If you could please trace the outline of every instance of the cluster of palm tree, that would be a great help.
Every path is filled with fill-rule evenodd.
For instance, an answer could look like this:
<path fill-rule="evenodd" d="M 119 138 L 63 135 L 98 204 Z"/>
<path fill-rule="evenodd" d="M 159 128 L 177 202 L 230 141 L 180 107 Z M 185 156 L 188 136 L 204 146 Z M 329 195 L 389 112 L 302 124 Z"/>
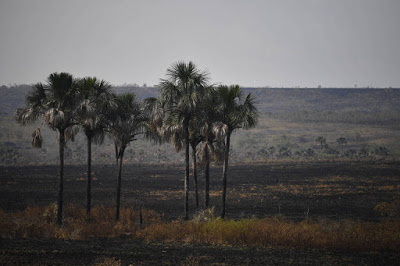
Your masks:
<path fill-rule="evenodd" d="M 59 185 L 57 205 L 57 224 L 62 225 L 64 178 L 64 149 L 67 140 L 73 141 L 78 131 L 82 130 L 86 136 L 88 157 L 87 168 L 87 214 L 90 215 L 91 205 L 91 147 L 92 143 L 102 143 L 107 133 L 114 141 L 116 152 L 116 158 L 119 163 L 117 195 L 117 204 L 116 219 L 119 219 L 119 208 L 121 184 L 121 173 L 124 150 L 131 141 L 135 140 L 135 136 L 144 132 L 145 125 L 149 118 L 142 105 L 136 100 L 134 95 L 130 94 L 117 95 L 111 92 L 111 85 L 102 80 L 92 77 L 77 79 L 68 73 L 53 73 L 47 79 L 46 84 L 36 83 L 26 97 L 26 107 L 16 109 L 15 116 L 16 120 L 24 125 L 42 118 L 41 128 L 45 123 L 52 129 L 58 131 L 59 157 L 60 164 L 59 171 Z M 32 143 L 34 147 L 42 147 L 42 138 L 39 127 L 32 135 Z"/>
<path fill-rule="evenodd" d="M 223 185 L 221 218 L 225 218 L 227 180 L 230 140 L 232 133 L 239 128 L 248 129 L 256 125 L 258 117 L 258 112 L 255 106 L 254 98 L 250 94 L 245 96 L 241 88 L 235 85 L 229 87 L 222 85 L 216 87 L 209 84 L 208 73 L 199 70 L 194 63 L 177 62 L 167 69 L 166 79 L 162 79 L 160 84 L 161 96 L 156 99 L 148 99 L 147 104 L 152 114 L 149 128 L 159 136 L 160 140 L 172 142 L 177 150 L 185 149 L 184 208 L 184 218 L 189 219 L 189 166 L 190 148 L 192 149 L 193 175 L 195 186 L 196 207 L 199 207 L 196 155 L 198 154 L 205 166 L 205 207 L 209 207 L 209 166 L 212 158 L 223 162 L 223 176 L 222 181 Z"/>
<path fill-rule="evenodd" d="M 209 84 L 208 73 L 200 71 L 193 63 L 176 62 L 167 71 L 167 78 L 160 81 L 160 98 L 149 98 L 140 103 L 133 94 L 124 94 L 118 95 L 112 92 L 110 84 L 94 77 L 76 78 L 67 73 L 54 73 L 49 76 L 45 84 L 36 83 L 26 97 L 26 107 L 16 109 L 15 116 L 16 120 L 23 125 L 42 118 L 42 125 L 32 133 L 32 145 L 41 148 L 42 142 L 40 127 L 46 124 L 53 130 L 58 131 L 59 157 L 59 186 L 57 206 L 57 224 L 62 225 L 64 162 L 64 150 L 66 142 L 73 139 L 79 131 L 83 131 L 87 141 L 87 215 L 89 216 L 91 208 L 91 149 L 92 143 L 101 144 L 107 134 L 114 142 L 116 162 L 118 166 L 116 200 L 116 220 L 119 220 L 121 189 L 121 179 L 124 153 L 127 146 L 141 134 L 160 143 L 172 141 L 177 151 L 185 148 L 184 211 L 185 218 L 189 219 L 189 164 L 190 148 L 192 149 L 193 177 L 195 184 L 196 206 L 199 207 L 196 157 L 200 158 L 205 170 L 205 181 L 206 181 L 204 206 L 209 207 L 209 176 L 210 162 L 214 159 L 223 162 L 223 185 L 221 218 L 225 216 L 226 194 L 230 139 L 233 132 L 240 128 L 246 129 L 256 126 L 258 115 L 252 95 L 245 96 L 239 86 L 213 86 Z"/>

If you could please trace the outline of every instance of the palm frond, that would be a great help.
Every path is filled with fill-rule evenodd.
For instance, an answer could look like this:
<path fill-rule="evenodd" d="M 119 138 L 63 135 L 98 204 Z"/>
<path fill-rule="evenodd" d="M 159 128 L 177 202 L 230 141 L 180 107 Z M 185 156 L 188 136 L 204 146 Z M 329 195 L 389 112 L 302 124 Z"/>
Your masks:
<path fill-rule="evenodd" d="M 212 155 L 214 154 L 214 147 L 211 142 L 206 141 L 201 144 L 198 150 L 197 155 L 200 159 L 202 163 L 204 163 L 211 162 L 211 161 L 213 157 Z"/>
<path fill-rule="evenodd" d="M 51 108 L 45 112 L 45 120 L 49 126 L 53 129 L 62 128 L 66 128 L 66 122 L 64 112 L 55 108 Z"/>
<path fill-rule="evenodd" d="M 223 141 L 218 141 L 214 143 L 214 147 L 213 156 L 215 161 L 219 163 L 222 163 L 224 161 L 225 149 L 225 142 Z"/>
<path fill-rule="evenodd" d="M 72 143 L 75 139 L 75 137 L 79 132 L 79 126 L 77 125 L 73 126 L 71 126 L 66 129 L 65 132 L 65 140 L 68 141 L 72 141 Z"/>
<path fill-rule="evenodd" d="M 43 106 L 45 103 L 47 99 L 46 91 L 43 84 L 41 83 L 36 83 L 32 88 L 28 93 L 28 94 L 26 97 L 26 105 L 29 106 L 30 106 L 35 109 L 39 108 L 43 108 Z"/>
<path fill-rule="evenodd" d="M 42 146 L 42 137 L 41 133 L 40 128 L 36 128 L 32 134 L 32 146 L 36 148 L 41 148 Z"/>
<path fill-rule="evenodd" d="M 21 108 L 17 108 L 14 113 L 14 119 L 19 123 L 22 125 L 27 125 L 25 124 L 31 123 L 37 120 L 38 118 L 42 113 L 40 111 L 39 113 L 37 109 L 27 106 L 29 107 Z"/>
<path fill-rule="evenodd" d="M 108 122 L 109 120 L 107 131 L 114 140 L 114 141 L 118 147 L 127 146 L 131 141 L 136 140 L 136 136 L 144 133 L 149 127 L 149 116 L 144 105 L 137 101 L 134 94 L 126 93 L 128 94 L 114 95 L 115 99 L 114 100 L 117 104 L 115 108 L 113 108 L 107 116 Z"/>
<path fill-rule="evenodd" d="M 244 97 L 242 90 L 238 85 L 233 85 L 229 87 L 222 85 L 217 88 L 216 93 L 218 98 L 217 111 L 219 115 L 221 121 L 228 126 L 228 128 L 231 132 L 237 128 L 241 128 L 248 129 L 253 127 L 257 124 L 258 118 L 258 111 L 255 104 L 255 99 L 250 94 Z"/>
<path fill-rule="evenodd" d="M 225 124 L 221 122 L 216 122 L 212 124 L 212 133 L 215 137 L 217 141 L 219 141 L 223 140 L 228 132 L 228 126 Z"/>

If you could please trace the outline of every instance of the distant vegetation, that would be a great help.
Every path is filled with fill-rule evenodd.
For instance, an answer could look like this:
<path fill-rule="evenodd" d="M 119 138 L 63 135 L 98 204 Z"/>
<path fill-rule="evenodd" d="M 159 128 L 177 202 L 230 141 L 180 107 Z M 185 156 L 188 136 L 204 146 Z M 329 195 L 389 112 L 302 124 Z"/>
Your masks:
<path fill-rule="evenodd" d="M 260 111 L 259 127 L 248 131 L 239 138 L 233 139 L 230 159 L 234 162 L 274 160 L 288 159 L 292 160 L 359 159 L 394 159 L 400 156 L 400 122 L 400 89 L 377 89 L 331 88 L 314 89 L 280 88 L 244 88 L 244 93 L 251 92 L 255 99 L 257 107 Z M 31 148 L 30 141 L 25 137 L 30 135 L 34 126 L 26 128 L 20 127 L 11 118 L 15 109 L 24 104 L 26 95 L 31 85 L 16 85 L 10 87 L 0 86 L 1 123 L 0 140 L 0 165 L 54 164 L 58 162 L 55 147 L 50 140 L 57 137 L 52 131 L 43 129 L 42 133 L 44 140 L 42 148 L 39 152 Z M 182 154 L 175 152 L 173 147 L 167 144 L 161 146 L 139 139 L 135 144 L 135 150 L 128 150 L 124 157 L 127 163 L 174 163 L 183 161 Z M 74 143 L 69 143 L 66 148 L 66 159 L 68 164 L 82 164 L 86 159 L 86 154 L 83 134 L 78 134 Z M 106 139 L 103 145 L 93 147 L 93 164 L 111 164 L 114 160 L 112 155 L 113 147 L 112 142 Z M 124 86 L 112 88 L 118 94 L 129 92 L 135 93 L 139 99 L 159 96 L 159 88 Z M 332 154 L 319 148 L 315 140 L 319 135 L 326 138 L 328 146 L 340 153 Z M 279 155 L 284 135 L 290 152 L 285 152 L 285 147 Z M 340 137 L 346 138 L 348 144 L 339 146 L 335 140 Z"/>

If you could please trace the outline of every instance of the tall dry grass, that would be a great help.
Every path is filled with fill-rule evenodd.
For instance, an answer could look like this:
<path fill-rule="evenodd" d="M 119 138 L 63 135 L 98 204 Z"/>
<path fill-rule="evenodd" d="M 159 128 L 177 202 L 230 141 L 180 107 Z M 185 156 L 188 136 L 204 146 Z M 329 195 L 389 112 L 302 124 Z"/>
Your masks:
<path fill-rule="evenodd" d="M 121 210 L 121 219 L 117 223 L 114 218 L 114 208 L 99 206 L 93 208 L 90 217 L 86 217 L 85 208 L 75 205 L 66 206 L 63 226 L 59 227 L 56 223 L 56 205 L 45 207 L 28 207 L 26 210 L 14 213 L 6 213 L 0 209 L 0 238 L 37 238 L 46 239 L 57 238 L 77 240 L 82 240 L 90 238 L 123 237 L 148 241 L 175 242 L 180 242 L 204 244 L 271 247 L 275 246 L 297 248 L 334 249 L 342 249 L 362 251 L 400 250 L 400 220 L 388 219 L 378 222 L 372 222 L 348 220 L 335 221 L 327 220 L 307 220 L 300 222 L 294 222 L 281 217 L 259 219 L 227 220 L 216 218 L 210 213 L 206 213 L 207 219 L 196 218 L 190 221 L 176 220 L 167 222 L 162 220 L 158 214 L 150 210 L 143 210 L 143 225 L 139 225 L 139 211 L 133 208 L 125 208 Z"/>
<path fill-rule="evenodd" d="M 63 226 L 59 227 L 56 223 L 56 213 L 57 207 L 55 204 L 45 207 L 41 207 L 35 206 L 27 208 L 23 211 L 12 213 L 6 213 L 0 209 L 0 236 L 7 238 L 42 238 L 47 239 L 52 238 L 56 238 L 76 240 L 82 240 L 90 238 L 117 237 L 125 237 L 134 236 L 137 231 L 141 226 L 139 222 L 139 210 L 132 208 L 121 208 L 120 221 L 115 221 L 115 208 L 101 206 L 97 206 L 92 209 L 89 217 L 86 216 L 86 211 L 84 207 L 77 205 L 67 205 L 64 209 L 64 215 Z M 149 210 L 142 210 L 142 214 L 144 225 L 160 221 L 160 215 L 153 211 Z"/>
<path fill-rule="evenodd" d="M 217 219 L 205 222 L 183 221 L 175 221 L 168 223 L 160 223 L 150 225 L 139 232 L 138 236 L 144 239 L 152 241 L 162 241 L 219 244 L 226 245 L 245 245 L 269 247 L 278 246 L 282 247 L 328 249 L 340 249 L 370 251 L 388 250 L 396 250 L 400 251 L 400 221 L 387 220 L 380 222 L 368 222 L 347 220 L 339 221 L 309 220 L 297 223 L 281 218 L 266 218 L 264 219 L 250 219 L 237 221 Z"/>

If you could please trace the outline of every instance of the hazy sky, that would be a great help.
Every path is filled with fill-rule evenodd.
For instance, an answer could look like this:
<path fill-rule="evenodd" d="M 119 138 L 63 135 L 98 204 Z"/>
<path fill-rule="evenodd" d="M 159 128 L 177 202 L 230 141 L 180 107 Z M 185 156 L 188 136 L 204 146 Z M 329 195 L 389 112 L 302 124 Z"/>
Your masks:
<path fill-rule="evenodd" d="M 200 68 L 210 72 L 213 83 L 238 84 L 245 86 L 299 86 L 304 87 L 329 86 L 350 87 L 359 86 L 400 87 L 400 0 L 394 0 L 259 0 L 214 0 L 200 1 L 181 0 L 171 1 L 131 0 L 103 1 L 75 0 L 71 1 L 45 0 L 0 0 L 0 84 L 43 82 L 51 72 L 67 71 L 77 77 L 96 76 L 115 84 L 132 83 L 153 85 L 158 83 L 171 63 L 181 60 L 192 60 Z"/>

